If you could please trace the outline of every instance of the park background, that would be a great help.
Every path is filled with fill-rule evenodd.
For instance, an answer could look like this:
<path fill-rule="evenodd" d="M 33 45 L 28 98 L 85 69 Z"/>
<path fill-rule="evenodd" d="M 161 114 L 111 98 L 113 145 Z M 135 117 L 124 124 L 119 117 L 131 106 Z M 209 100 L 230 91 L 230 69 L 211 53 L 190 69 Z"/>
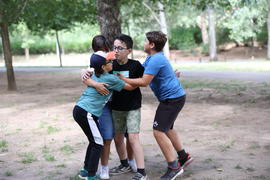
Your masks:
<path fill-rule="evenodd" d="M 112 42 L 114 36 L 121 32 L 130 35 L 134 40 L 134 49 L 131 57 L 143 62 L 146 56 L 142 49 L 146 31 L 161 30 L 167 34 L 169 40 L 164 52 L 175 69 L 180 69 L 181 74 L 180 79 L 187 92 L 187 102 L 175 126 L 183 138 L 185 147 L 196 159 L 179 179 L 197 180 L 234 179 L 244 180 L 249 179 L 270 179 L 270 60 L 269 36 L 270 26 L 270 0 L 139 0 L 121 0 L 0 0 L 0 25 L 1 29 L 0 58 L 0 179 L 78 179 L 76 175 L 81 166 L 87 144 L 87 140 L 73 119 L 71 113 L 73 106 L 85 87 L 80 80 L 80 69 L 89 65 L 91 39 L 96 35 L 103 34 Z M 151 179 L 158 180 L 167 166 L 152 134 L 152 120 L 158 103 L 149 88 L 142 88 L 143 96 L 141 134 L 141 140 L 145 151 L 146 169 Z M 113 144 L 109 166 L 113 167 L 119 163 L 115 149 Z M 110 179 L 119 180 L 131 179 L 132 173 L 121 176 L 114 177 Z"/>

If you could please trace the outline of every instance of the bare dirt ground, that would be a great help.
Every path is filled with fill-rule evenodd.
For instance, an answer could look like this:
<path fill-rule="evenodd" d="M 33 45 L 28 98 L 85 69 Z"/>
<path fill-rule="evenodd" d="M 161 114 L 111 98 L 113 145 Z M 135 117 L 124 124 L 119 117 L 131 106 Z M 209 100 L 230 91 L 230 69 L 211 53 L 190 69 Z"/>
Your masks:
<path fill-rule="evenodd" d="M 16 72 L 18 92 L 9 92 L 5 90 L 7 86 L 5 73 L 0 71 L 0 180 L 10 180 L 25 179 L 29 180 L 62 179 L 77 179 L 76 175 L 82 164 L 87 144 L 87 140 L 79 127 L 72 118 L 72 109 L 76 101 L 83 91 L 84 87 L 80 81 L 79 72 Z M 186 84 L 187 102 L 182 112 L 175 123 L 175 127 L 181 135 L 186 150 L 191 153 L 195 160 L 178 179 L 193 180 L 237 180 L 270 179 L 270 85 L 265 83 L 243 82 L 227 82 L 215 88 L 210 85 L 203 87 L 194 86 L 193 84 L 200 84 L 198 80 L 181 77 Z M 152 121 L 158 103 L 153 96 L 149 88 L 142 88 L 143 98 L 141 132 L 141 140 L 144 149 L 147 172 L 151 180 L 157 180 L 165 171 L 166 163 L 152 135 Z M 118 159 L 114 145 L 112 145 L 110 167 L 118 165 Z M 131 179 L 133 173 L 120 176 L 112 177 L 111 180 L 122 180 Z M 219 83 L 223 83 L 220 79 Z"/>
<path fill-rule="evenodd" d="M 270 83 L 222 80 L 210 81 L 181 77 L 186 87 L 187 95 L 187 102 L 182 112 L 175 123 L 175 127 L 181 135 L 186 150 L 191 153 L 195 160 L 178 179 L 193 180 L 248 180 L 259 179 L 266 180 L 270 179 Z M 87 144 L 87 140 L 79 127 L 72 118 L 72 110 L 75 102 L 81 94 L 84 88 L 79 77 L 79 72 L 16 72 L 18 92 L 7 92 L 6 72 L 0 72 L 0 180 L 16 180 L 20 179 L 35 180 L 49 180 L 68 179 L 73 180 L 78 179 L 76 175 L 82 165 Z M 158 104 L 149 88 L 142 88 L 143 98 L 141 132 L 141 140 L 144 149 L 146 165 L 146 170 L 151 180 L 157 180 L 164 172 L 166 168 L 166 163 L 152 135 L 152 123 L 154 114 Z M 220 60 L 266 58 L 266 49 L 233 48 L 233 50 L 219 53 Z M 14 65 L 58 65 L 58 58 L 44 55 L 31 57 L 30 63 L 24 63 L 24 58 L 20 56 L 14 56 Z M 182 51 L 172 51 L 172 60 L 203 60 L 209 57 L 198 54 Z M 74 55 L 64 56 L 64 65 L 87 65 L 88 53 L 80 56 Z M 113 167 L 120 164 L 113 144 L 112 146 L 109 166 Z M 129 180 L 134 174 L 130 173 L 120 176 L 111 177 L 112 180 Z M 135 59 L 142 59 L 146 56 L 139 51 L 134 51 Z M 0 67 L 5 63 L 0 59 Z"/>

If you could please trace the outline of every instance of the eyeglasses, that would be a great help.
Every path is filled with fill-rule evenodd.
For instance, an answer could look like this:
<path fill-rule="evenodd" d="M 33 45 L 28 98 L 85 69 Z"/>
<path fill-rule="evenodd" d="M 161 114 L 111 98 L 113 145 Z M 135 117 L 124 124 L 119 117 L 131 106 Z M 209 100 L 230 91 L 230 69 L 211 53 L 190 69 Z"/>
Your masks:
<path fill-rule="evenodd" d="M 120 51 L 128 49 L 129 48 L 125 48 L 120 46 L 116 47 L 118 46 L 113 46 L 113 50 L 116 51 L 116 50 Z"/>
<path fill-rule="evenodd" d="M 107 60 L 105 64 L 113 63 L 113 60 Z"/>

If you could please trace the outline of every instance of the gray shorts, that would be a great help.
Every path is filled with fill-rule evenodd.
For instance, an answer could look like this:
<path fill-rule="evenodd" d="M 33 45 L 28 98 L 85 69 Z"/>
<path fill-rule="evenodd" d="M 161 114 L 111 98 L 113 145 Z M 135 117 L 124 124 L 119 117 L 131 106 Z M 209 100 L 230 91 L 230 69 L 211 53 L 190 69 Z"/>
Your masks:
<path fill-rule="evenodd" d="M 140 107 L 139 109 L 128 111 L 120 111 L 112 110 L 113 119 L 114 125 L 115 133 L 137 133 L 140 131 L 141 113 Z"/>

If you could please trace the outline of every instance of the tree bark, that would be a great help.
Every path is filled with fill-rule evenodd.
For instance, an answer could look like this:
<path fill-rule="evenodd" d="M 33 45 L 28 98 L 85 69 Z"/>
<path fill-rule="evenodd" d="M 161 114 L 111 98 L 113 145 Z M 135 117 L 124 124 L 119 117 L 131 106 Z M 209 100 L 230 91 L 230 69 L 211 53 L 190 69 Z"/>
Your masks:
<path fill-rule="evenodd" d="M 202 14 L 198 17 L 197 22 L 197 24 L 201 31 L 202 38 L 203 44 L 208 44 L 209 42 L 207 27 L 206 20 L 204 14 Z"/>
<path fill-rule="evenodd" d="M 25 54 L 25 59 L 28 60 L 29 60 L 30 55 L 29 54 L 29 48 L 27 47 L 28 48 L 24 48 Z"/>
<path fill-rule="evenodd" d="M 170 58 L 169 43 L 169 41 L 167 27 L 165 12 L 165 11 L 164 7 L 162 3 L 158 2 L 159 13 L 160 21 L 161 31 L 165 34 L 167 35 L 167 41 L 164 47 L 164 54 L 169 60 Z"/>
<path fill-rule="evenodd" d="M 270 6 L 268 12 L 267 25 L 268 37 L 267 52 L 267 59 L 270 59 Z"/>
<path fill-rule="evenodd" d="M 7 75 L 8 86 L 8 90 L 12 91 L 16 91 L 17 89 L 14 72 L 12 62 L 12 55 L 11 51 L 9 35 L 8 26 L 6 23 L 0 23 L 1 30 L 1 34 L 3 47 L 4 57 L 6 69 Z"/>
<path fill-rule="evenodd" d="M 120 1 L 121 0 L 97 0 L 97 17 L 99 22 L 101 33 L 101 34 L 105 36 L 109 42 L 110 45 L 112 49 L 112 47 L 115 37 L 121 33 L 121 23 L 120 10 L 118 5 Z"/>
<path fill-rule="evenodd" d="M 57 51 L 57 55 L 59 56 L 60 66 L 60 67 L 64 67 L 62 65 L 62 57 L 61 56 L 62 52 L 60 43 L 57 29 L 56 32 L 56 37 Z"/>
<path fill-rule="evenodd" d="M 209 27 L 209 49 L 210 61 L 216 61 L 218 60 L 217 56 L 216 39 L 215 22 L 215 16 L 213 8 L 214 7 L 208 6 L 208 19 L 209 23 L 208 21 Z"/>

